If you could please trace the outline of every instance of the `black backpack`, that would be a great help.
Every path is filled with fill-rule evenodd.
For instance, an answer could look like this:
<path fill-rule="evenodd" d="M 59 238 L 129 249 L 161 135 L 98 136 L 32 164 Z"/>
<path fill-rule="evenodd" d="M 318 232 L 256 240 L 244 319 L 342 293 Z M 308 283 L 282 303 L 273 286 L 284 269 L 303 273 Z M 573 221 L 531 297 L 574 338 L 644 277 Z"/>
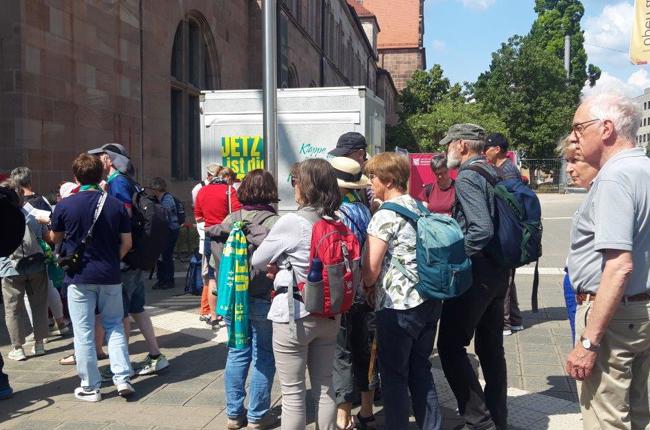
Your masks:
<path fill-rule="evenodd" d="M 185 208 L 184 203 L 172 195 L 175 204 L 178 221 L 178 225 L 182 225 L 185 223 L 186 217 L 186 212 Z"/>
<path fill-rule="evenodd" d="M 134 268 L 145 270 L 150 270 L 154 268 L 159 257 L 167 242 L 169 233 L 167 210 L 160 204 L 154 195 L 149 194 L 135 182 L 134 184 L 136 190 L 132 198 L 132 227 L 133 247 L 124 258 L 125 263 Z"/>

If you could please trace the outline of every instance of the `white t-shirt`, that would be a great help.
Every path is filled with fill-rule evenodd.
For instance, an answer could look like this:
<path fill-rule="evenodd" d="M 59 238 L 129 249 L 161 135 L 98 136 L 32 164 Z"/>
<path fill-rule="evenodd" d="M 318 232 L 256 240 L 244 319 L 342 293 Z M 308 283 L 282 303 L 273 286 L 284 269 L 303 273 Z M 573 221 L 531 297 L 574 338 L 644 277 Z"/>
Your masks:
<path fill-rule="evenodd" d="M 197 222 L 197 230 L 199 237 L 199 252 L 202 256 L 204 253 L 205 229 L 205 222 Z M 192 203 L 194 207 L 196 199 L 198 194 L 202 187 L 206 185 L 205 180 L 195 185 L 191 192 L 192 198 Z"/>
<path fill-rule="evenodd" d="M 380 274 L 377 281 L 376 295 L 376 310 L 387 308 L 400 310 L 411 309 L 423 303 L 423 299 L 415 288 L 416 283 L 411 280 L 392 264 L 393 258 L 397 259 L 413 279 L 418 279 L 416 256 L 416 232 L 412 225 L 403 217 L 394 211 L 380 208 L 373 216 L 368 227 L 368 235 L 380 239 L 388 244 L 388 248 L 384 257 Z M 403 195 L 388 201 L 398 204 L 418 213 L 417 203 L 410 195 Z"/>

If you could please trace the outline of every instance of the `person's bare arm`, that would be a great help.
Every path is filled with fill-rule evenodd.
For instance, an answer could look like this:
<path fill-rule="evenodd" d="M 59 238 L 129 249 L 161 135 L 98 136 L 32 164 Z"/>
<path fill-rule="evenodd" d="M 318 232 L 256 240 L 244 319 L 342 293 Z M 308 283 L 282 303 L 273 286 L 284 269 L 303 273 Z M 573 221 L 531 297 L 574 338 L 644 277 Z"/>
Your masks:
<path fill-rule="evenodd" d="M 632 252 L 616 250 L 606 250 L 604 255 L 605 263 L 597 295 L 589 315 L 584 332 L 576 334 L 586 338 L 596 345 L 600 345 L 601 341 L 614 314 L 620 305 L 626 286 L 633 269 Z M 578 338 L 575 348 L 568 356 L 566 367 L 567 373 L 575 379 L 582 380 L 590 376 L 596 359 L 597 351 L 589 351 L 583 348 Z"/>
<path fill-rule="evenodd" d="M 121 240 L 120 247 L 120 259 L 123 259 L 124 257 L 129 251 L 132 247 L 132 237 L 131 233 L 121 233 L 120 236 Z"/>
<path fill-rule="evenodd" d="M 628 251 L 609 250 L 605 252 L 605 264 L 597 296 L 589 316 L 583 336 L 587 338 L 594 343 L 599 344 L 613 316 L 621 302 L 626 286 L 633 269 L 632 253 Z"/>
<path fill-rule="evenodd" d="M 368 235 L 366 245 L 366 249 L 364 255 L 364 259 L 362 267 L 362 276 L 364 285 L 368 286 L 372 286 L 376 283 L 380 273 L 383 260 L 388 248 L 388 243 L 378 238 Z"/>
<path fill-rule="evenodd" d="M 63 240 L 64 236 L 64 232 L 60 232 L 50 231 L 48 233 L 49 238 L 49 242 L 53 243 L 56 245 L 60 244 Z"/>
<path fill-rule="evenodd" d="M 381 267 L 383 259 L 388 248 L 388 243 L 381 239 L 368 235 L 364 248 L 362 257 L 363 261 L 362 273 L 363 289 L 364 295 L 368 304 L 371 308 L 375 308 L 376 302 L 376 298 L 375 285 L 381 272 Z"/>

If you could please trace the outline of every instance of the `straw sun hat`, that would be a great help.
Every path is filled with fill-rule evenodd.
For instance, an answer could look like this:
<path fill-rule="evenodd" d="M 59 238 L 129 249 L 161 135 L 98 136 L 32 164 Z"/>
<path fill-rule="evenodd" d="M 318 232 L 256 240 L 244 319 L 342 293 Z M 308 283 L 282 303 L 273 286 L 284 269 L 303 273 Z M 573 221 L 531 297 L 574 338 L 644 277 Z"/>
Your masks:
<path fill-rule="evenodd" d="M 334 169 L 338 185 L 340 188 L 357 189 L 367 188 L 370 184 L 369 178 L 362 174 L 360 164 L 353 159 L 346 157 L 336 157 L 329 159 L 330 163 Z"/>

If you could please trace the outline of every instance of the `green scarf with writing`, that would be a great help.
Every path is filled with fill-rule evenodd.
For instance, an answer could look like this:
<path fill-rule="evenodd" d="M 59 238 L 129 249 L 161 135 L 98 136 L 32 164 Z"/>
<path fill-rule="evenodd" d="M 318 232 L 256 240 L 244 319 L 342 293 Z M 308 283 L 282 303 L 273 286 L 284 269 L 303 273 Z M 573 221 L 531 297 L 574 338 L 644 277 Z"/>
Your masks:
<path fill-rule="evenodd" d="M 242 230 L 243 223 L 238 221 L 233 224 L 233 228 L 226 242 L 219 267 L 218 284 L 218 297 L 216 313 L 224 317 L 228 323 L 228 347 L 239 349 L 246 347 L 250 344 L 249 329 L 248 306 L 249 269 L 248 258 L 248 245 L 245 234 Z"/>

